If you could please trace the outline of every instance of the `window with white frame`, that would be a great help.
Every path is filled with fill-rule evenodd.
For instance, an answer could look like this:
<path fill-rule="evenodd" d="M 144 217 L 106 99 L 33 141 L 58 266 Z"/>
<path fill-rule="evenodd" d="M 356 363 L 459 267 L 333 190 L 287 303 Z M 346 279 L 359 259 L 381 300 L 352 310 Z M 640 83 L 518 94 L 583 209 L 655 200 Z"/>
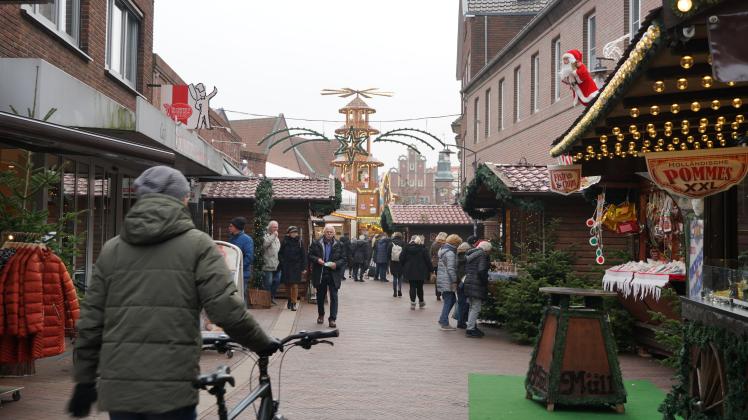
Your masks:
<path fill-rule="evenodd" d="M 473 124 L 473 137 L 474 143 L 478 143 L 478 128 L 479 122 L 478 118 L 479 108 L 479 98 L 476 97 L 474 101 Z"/>
<path fill-rule="evenodd" d="M 585 24 L 584 33 L 585 37 L 584 41 L 586 53 L 585 60 L 588 68 L 594 68 L 596 60 L 596 18 L 594 12 L 585 17 Z"/>
<path fill-rule="evenodd" d="M 504 121 L 504 101 L 505 83 L 505 79 L 500 79 L 498 86 L 498 128 L 499 132 L 505 128 Z"/>
<path fill-rule="evenodd" d="M 535 53 L 531 58 L 531 93 L 530 97 L 531 103 L 531 112 L 534 113 L 539 110 L 539 89 L 540 85 L 539 72 L 539 53 Z"/>
<path fill-rule="evenodd" d="M 520 90 L 521 78 L 521 67 L 516 67 L 514 71 L 514 121 L 517 122 L 521 120 L 520 109 L 521 111 L 520 102 L 521 94 Z"/>
<path fill-rule="evenodd" d="M 119 0 L 110 0 L 109 6 L 107 62 L 108 69 L 134 88 L 137 80 L 139 33 L 141 22 L 141 15 L 129 1 Z"/>
<path fill-rule="evenodd" d="M 491 95 L 491 90 L 490 88 L 485 91 L 485 113 L 484 122 L 485 120 L 484 129 L 484 137 L 487 139 L 490 131 L 491 101 L 490 99 Z"/>
<path fill-rule="evenodd" d="M 552 70 L 554 74 L 551 80 L 553 85 L 552 88 L 553 94 L 552 98 L 554 103 L 560 99 L 561 89 L 561 78 L 560 74 L 561 68 L 561 55 L 562 57 L 560 37 L 556 37 L 552 42 Z"/>
<path fill-rule="evenodd" d="M 31 16 L 61 37 L 77 47 L 79 44 L 80 20 L 80 0 L 53 0 L 48 3 L 42 4 L 33 4 L 23 5 L 23 9 Z"/>
<path fill-rule="evenodd" d="M 629 0 L 629 37 L 633 38 L 638 31 L 640 27 L 641 23 L 641 19 L 640 0 Z"/>

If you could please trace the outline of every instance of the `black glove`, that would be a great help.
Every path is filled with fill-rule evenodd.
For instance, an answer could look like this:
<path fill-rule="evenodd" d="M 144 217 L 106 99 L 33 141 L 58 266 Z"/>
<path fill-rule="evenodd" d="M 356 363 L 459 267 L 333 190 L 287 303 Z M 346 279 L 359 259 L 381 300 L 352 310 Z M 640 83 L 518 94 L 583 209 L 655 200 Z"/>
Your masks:
<path fill-rule="evenodd" d="M 68 412 L 74 417 L 86 417 L 89 415 L 92 404 L 97 400 L 97 396 L 96 383 L 79 383 L 75 386 L 73 395 L 68 404 Z"/>
<path fill-rule="evenodd" d="M 258 355 L 262 357 L 269 357 L 277 351 L 282 349 L 282 345 L 279 339 L 274 337 L 270 337 L 270 341 L 268 345 L 264 348 L 257 352 Z"/>

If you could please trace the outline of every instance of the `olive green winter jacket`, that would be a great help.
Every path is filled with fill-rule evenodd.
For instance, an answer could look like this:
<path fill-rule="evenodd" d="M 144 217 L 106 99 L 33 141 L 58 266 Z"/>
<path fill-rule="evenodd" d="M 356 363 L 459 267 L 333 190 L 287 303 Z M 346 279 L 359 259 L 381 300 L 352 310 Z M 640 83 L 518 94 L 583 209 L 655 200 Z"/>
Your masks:
<path fill-rule="evenodd" d="M 74 380 L 79 383 L 98 382 L 99 408 L 103 411 L 121 411 L 145 413 L 162 413 L 198 403 L 198 392 L 190 383 L 199 373 L 200 346 L 199 313 L 204 308 L 212 322 L 222 327 L 232 338 L 257 352 L 269 344 L 269 338 L 245 309 L 245 305 L 230 277 L 229 270 L 211 238 L 195 228 L 187 208 L 177 199 L 161 194 L 147 194 L 140 198 L 126 216 L 121 234 L 105 244 L 96 262 L 93 275 L 83 301 L 74 356 Z"/>

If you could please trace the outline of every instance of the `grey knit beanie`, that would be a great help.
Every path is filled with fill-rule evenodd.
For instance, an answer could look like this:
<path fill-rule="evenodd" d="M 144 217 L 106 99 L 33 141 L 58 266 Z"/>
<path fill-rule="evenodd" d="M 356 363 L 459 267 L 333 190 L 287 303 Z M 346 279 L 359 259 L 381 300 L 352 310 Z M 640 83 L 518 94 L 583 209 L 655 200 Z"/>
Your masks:
<path fill-rule="evenodd" d="M 155 166 L 146 170 L 135 180 L 134 185 L 136 197 L 140 198 L 142 195 L 150 193 L 159 193 L 171 196 L 181 200 L 190 195 L 190 188 L 189 183 L 182 173 L 175 169 L 165 166 Z"/>

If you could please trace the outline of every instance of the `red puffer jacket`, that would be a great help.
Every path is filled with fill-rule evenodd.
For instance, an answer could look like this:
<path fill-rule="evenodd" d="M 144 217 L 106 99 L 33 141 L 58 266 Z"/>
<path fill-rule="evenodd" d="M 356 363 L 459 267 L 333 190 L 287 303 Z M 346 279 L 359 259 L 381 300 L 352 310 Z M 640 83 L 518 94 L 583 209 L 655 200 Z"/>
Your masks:
<path fill-rule="evenodd" d="M 34 359 L 54 356 L 63 353 L 65 349 L 65 329 L 72 329 L 80 316 L 80 307 L 72 280 L 64 264 L 58 256 L 49 251 L 43 251 L 42 257 L 43 267 L 42 271 L 43 287 L 43 327 L 40 333 L 35 335 L 33 342 L 33 350 L 32 355 Z"/>

